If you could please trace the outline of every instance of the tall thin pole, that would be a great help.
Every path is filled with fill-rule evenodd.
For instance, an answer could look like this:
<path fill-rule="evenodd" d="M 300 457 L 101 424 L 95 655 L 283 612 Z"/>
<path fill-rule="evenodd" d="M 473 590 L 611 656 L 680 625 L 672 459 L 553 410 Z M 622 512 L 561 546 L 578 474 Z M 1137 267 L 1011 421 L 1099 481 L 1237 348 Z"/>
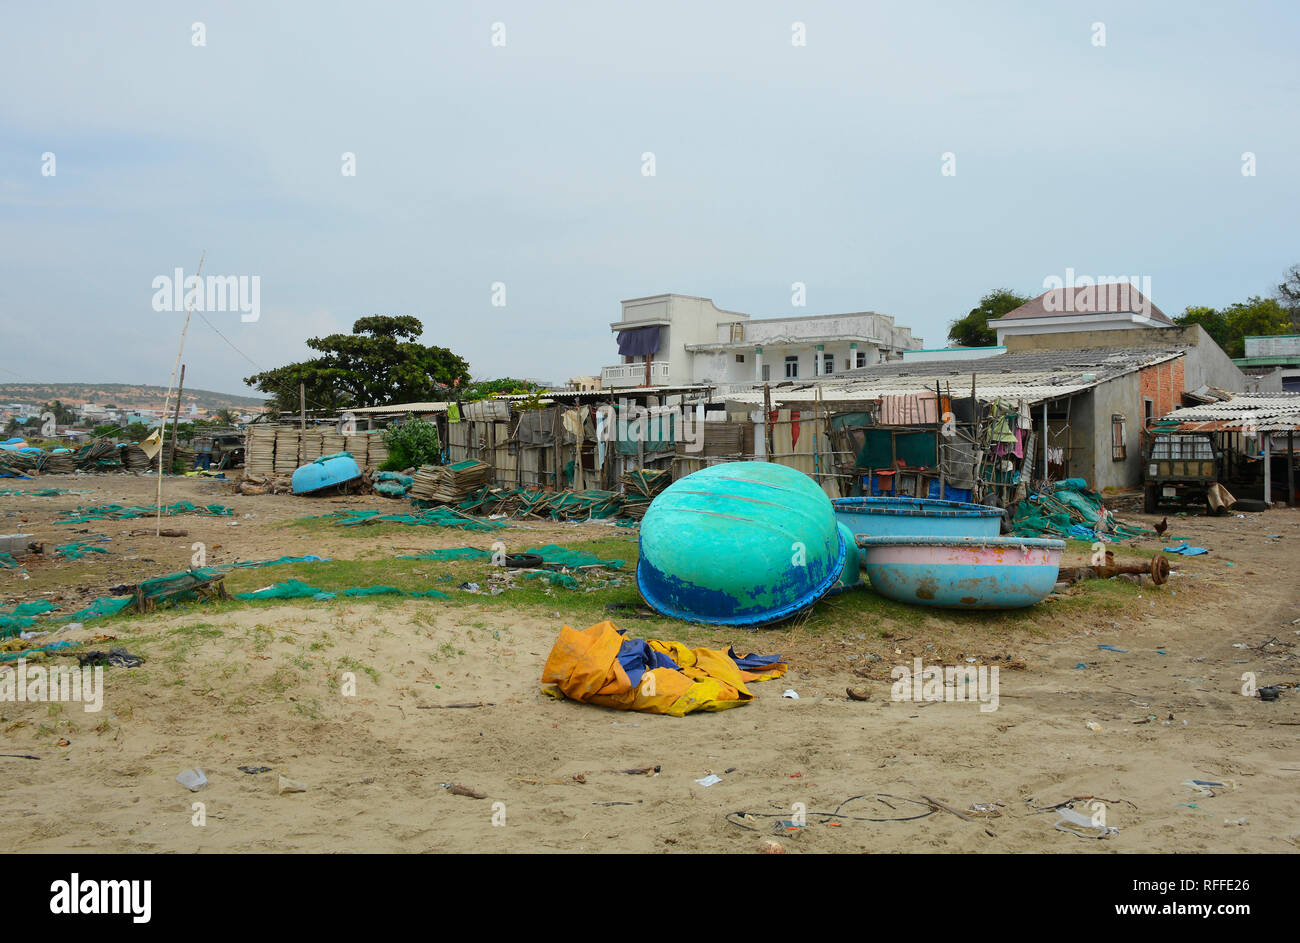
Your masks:
<path fill-rule="evenodd" d="M 192 300 L 186 309 L 186 314 L 175 363 L 169 381 L 169 385 L 162 412 L 160 449 L 156 491 L 156 536 L 160 535 L 161 523 L 162 482 L 163 466 L 166 440 L 166 417 L 169 406 L 173 383 L 177 376 L 177 372 L 180 367 L 185 339 L 192 314 L 193 304 Z M 206 249 L 202 254 L 195 277 L 200 277 L 206 254 Z"/>
<path fill-rule="evenodd" d="M 177 440 L 178 436 L 179 414 L 183 397 L 183 388 L 185 373 L 185 365 L 182 363 L 177 391 L 177 395 L 172 424 L 172 440 L 168 460 L 168 467 L 173 468 L 174 464 Z"/>
<path fill-rule="evenodd" d="M 300 431 L 305 431 L 305 382 L 300 381 Z"/>

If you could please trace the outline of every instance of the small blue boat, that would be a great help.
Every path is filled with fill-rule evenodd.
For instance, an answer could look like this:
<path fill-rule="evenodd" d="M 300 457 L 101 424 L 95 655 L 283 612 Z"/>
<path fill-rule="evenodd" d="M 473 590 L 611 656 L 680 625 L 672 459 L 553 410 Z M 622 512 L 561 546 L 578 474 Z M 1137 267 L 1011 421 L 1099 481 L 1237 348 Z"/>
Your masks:
<path fill-rule="evenodd" d="M 854 536 L 953 536 L 998 537 L 1003 512 L 1000 508 L 962 502 L 901 496 L 897 497 L 854 497 L 835 499 L 833 503 L 837 520 L 846 526 Z M 867 558 L 861 554 L 862 564 Z"/>
<path fill-rule="evenodd" d="M 291 480 L 292 493 L 303 495 L 346 484 L 361 477 L 361 470 L 352 455 L 347 452 L 340 452 L 322 457 L 295 470 Z"/>
<path fill-rule="evenodd" d="M 1058 577 L 1060 558 L 1066 543 L 1058 539 L 1007 537 L 933 537 L 916 536 L 860 537 L 855 540 L 866 556 L 865 566 L 872 588 L 881 595 L 897 601 L 934 607 L 978 610 L 1020 608 L 1036 604 L 1052 592 Z"/>

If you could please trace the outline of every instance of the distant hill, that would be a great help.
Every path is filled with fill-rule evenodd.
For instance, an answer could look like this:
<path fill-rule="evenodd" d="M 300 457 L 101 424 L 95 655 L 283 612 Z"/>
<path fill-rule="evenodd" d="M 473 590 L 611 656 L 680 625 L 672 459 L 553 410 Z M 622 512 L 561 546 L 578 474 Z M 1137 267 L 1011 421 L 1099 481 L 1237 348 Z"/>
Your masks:
<path fill-rule="evenodd" d="M 165 387 L 149 385 L 73 383 L 31 384 L 27 383 L 0 383 L 0 404 L 16 403 L 39 404 L 57 400 L 67 405 L 76 406 L 90 403 L 127 409 L 159 409 L 163 407 L 167 391 Z M 195 402 L 199 410 L 217 410 L 228 408 L 239 411 L 260 410 L 266 401 L 262 397 L 222 393 L 200 389 L 193 389 L 187 386 L 183 391 L 183 409 Z"/>

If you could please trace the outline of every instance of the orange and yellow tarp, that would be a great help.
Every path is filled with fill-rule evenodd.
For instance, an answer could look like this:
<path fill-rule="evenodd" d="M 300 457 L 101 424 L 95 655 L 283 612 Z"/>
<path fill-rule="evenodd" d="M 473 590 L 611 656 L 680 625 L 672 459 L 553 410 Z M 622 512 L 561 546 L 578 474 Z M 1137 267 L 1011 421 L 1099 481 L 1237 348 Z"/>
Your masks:
<path fill-rule="evenodd" d="M 780 677 L 788 669 L 778 656 L 738 656 L 732 651 L 702 648 L 691 649 L 679 642 L 630 639 L 608 620 L 580 631 L 564 625 L 544 665 L 542 680 L 545 693 L 612 708 L 680 716 L 697 710 L 716 711 L 742 705 L 754 698 L 745 684 Z"/>

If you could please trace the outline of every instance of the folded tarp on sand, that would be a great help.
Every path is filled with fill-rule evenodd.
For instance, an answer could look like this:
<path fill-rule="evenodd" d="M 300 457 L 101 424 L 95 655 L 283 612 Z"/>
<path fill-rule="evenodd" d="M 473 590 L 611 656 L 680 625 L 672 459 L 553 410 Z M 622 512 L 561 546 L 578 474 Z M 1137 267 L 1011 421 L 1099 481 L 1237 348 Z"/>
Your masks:
<path fill-rule="evenodd" d="M 732 651 L 687 648 L 683 643 L 628 638 L 611 622 L 605 621 L 580 631 L 564 625 L 545 663 L 542 679 L 545 693 L 616 709 L 665 714 L 679 717 L 696 710 L 717 711 L 745 704 L 753 698 L 745 683 L 779 678 L 788 669 L 778 656 L 738 656 Z"/>

